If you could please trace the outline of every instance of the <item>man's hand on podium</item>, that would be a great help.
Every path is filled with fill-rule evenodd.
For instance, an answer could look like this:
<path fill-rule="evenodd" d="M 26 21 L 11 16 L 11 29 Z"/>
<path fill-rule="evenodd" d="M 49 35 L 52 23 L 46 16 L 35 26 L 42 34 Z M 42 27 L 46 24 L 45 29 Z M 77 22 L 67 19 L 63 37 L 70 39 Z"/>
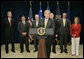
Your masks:
<path fill-rule="evenodd" d="M 21 34 L 25 36 L 25 35 L 28 33 L 24 32 Z"/>
<path fill-rule="evenodd" d="M 30 36 L 33 37 L 33 35 Z"/>
<path fill-rule="evenodd" d="M 58 37 L 57 33 L 55 37 Z"/>

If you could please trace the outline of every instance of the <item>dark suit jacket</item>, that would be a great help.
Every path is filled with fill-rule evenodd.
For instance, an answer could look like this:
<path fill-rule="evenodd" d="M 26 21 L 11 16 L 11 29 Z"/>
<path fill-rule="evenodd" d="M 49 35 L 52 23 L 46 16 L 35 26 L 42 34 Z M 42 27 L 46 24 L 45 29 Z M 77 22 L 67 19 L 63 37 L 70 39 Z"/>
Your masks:
<path fill-rule="evenodd" d="M 60 20 L 60 26 L 59 33 L 61 36 L 64 32 L 67 36 L 68 34 L 68 33 L 70 29 L 70 22 L 67 18 L 66 20 L 65 27 L 63 25 L 63 19 Z"/>
<path fill-rule="evenodd" d="M 18 30 L 21 38 L 22 35 L 23 37 L 22 32 L 27 32 L 27 36 L 28 35 L 29 29 L 29 23 L 25 21 L 25 26 L 24 28 L 23 24 L 21 20 L 18 24 Z"/>
<path fill-rule="evenodd" d="M 48 20 L 48 24 L 47 22 L 46 28 L 53 28 L 54 30 L 55 26 L 53 20 L 49 19 Z M 50 44 L 51 44 L 53 40 L 52 36 L 54 35 L 48 35 L 48 37 L 46 39 L 49 45 Z M 45 25 L 45 19 L 43 18 L 44 19 L 40 19 L 39 26 L 40 27 L 44 27 Z"/>
<path fill-rule="evenodd" d="M 7 17 L 6 19 L 5 17 L 3 25 L 4 29 L 5 39 L 7 39 L 8 41 L 9 38 L 14 36 L 14 32 L 13 34 L 14 31 L 14 27 L 15 29 L 14 24 L 14 19 L 12 17 L 11 22 L 11 26 L 10 28 L 10 24 Z"/>
<path fill-rule="evenodd" d="M 53 28 L 55 31 L 55 26 L 53 20 L 52 21 L 49 17 L 48 22 L 46 26 L 46 28 Z M 41 19 L 40 18 L 39 27 L 44 27 L 45 25 L 45 18 Z"/>
<path fill-rule="evenodd" d="M 54 19 L 55 27 L 55 35 L 58 34 L 59 34 L 59 19 Z"/>
<path fill-rule="evenodd" d="M 32 24 L 32 28 L 37 28 L 36 25 L 36 20 L 33 20 Z M 38 27 L 39 25 L 39 20 L 38 22 Z"/>

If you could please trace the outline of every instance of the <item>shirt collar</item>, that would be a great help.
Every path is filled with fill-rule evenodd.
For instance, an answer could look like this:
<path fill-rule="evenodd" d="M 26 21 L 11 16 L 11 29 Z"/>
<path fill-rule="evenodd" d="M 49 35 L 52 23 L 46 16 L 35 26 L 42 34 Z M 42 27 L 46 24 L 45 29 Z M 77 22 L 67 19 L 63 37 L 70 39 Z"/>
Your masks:
<path fill-rule="evenodd" d="M 21 22 L 25 24 L 25 21 L 23 21 Z"/>
<path fill-rule="evenodd" d="M 9 18 L 8 16 L 8 20 L 12 20 Z"/>

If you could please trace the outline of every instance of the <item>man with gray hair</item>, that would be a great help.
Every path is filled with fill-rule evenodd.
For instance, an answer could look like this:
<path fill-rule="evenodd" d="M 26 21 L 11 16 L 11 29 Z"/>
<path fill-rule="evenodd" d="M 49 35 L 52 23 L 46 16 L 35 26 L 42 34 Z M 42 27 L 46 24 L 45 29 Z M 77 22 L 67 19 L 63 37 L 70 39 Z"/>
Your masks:
<path fill-rule="evenodd" d="M 60 25 L 59 34 L 61 40 L 60 43 L 60 49 L 61 49 L 60 53 L 63 53 L 63 50 L 65 53 L 69 53 L 67 51 L 67 40 L 68 36 L 67 38 L 70 28 L 70 22 L 67 18 L 67 14 L 65 13 L 63 13 L 62 16 L 63 17 L 60 21 Z M 63 48 L 63 43 L 64 45 L 64 50 Z"/>
<path fill-rule="evenodd" d="M 7 13 L 7 18 L 5 18 L 4 23 L 4 27 L 3 25 L 4 29 L 4 33 L 5 37 L 4 36 L 5 40 L 5 49 L 7 54 L 9 51 L 9 47 L 8 46 L 10 42 L 12 44 L 12 48 L 11 51 L 14 52 L 15 52 L 14 41 L 14 19 L 12 17 L 12 13 L 13 12 L 9 11 Z"/>
<path fill-rule="evenodd" d="M 45 10 L 44 13 L 45 18 L 41 19 L 39 25 L 39 27 L 49 28 L 53 28 L 54 30 L 54 23 L 50 18 L 50 11 L 49 10 Z M 50 58 L 51 48 L 52 38 L 53 37 L 49 35 L 46 39 L 45 43 L 46 41 L 46 47 L 43 48 L 46 48 L 47 56 L 47 58 Z"/>
<path fill-rule="evenodd" d="M 50 13 L 50 19 L 52 19 L 55 24 L 55 31 L 53 32 L 55 32 L 53 36 L 52 37 L 52 46 L 53 44 L 52 52 L 55 53 L 56 53 L 55 42 L 56 44 L 55 36 L 58 37 L 57 32 L 57 25 L 58 27 L 56 20 L 54 18 L 54 14 L 52 13 Z"/>
<path fill-rule="evenodd" d="M 39 24 L 39 15 L 37 14 L 35 14 L 35 19 L 32 23 L 32 28 L 38 28 Z M 35 49 L 34 52 L 38 51 L 38 42 L 37 44 L 38 40 L 36 37 L 36 35 L 32 36 L 34 37 L 34 45 Z"/>

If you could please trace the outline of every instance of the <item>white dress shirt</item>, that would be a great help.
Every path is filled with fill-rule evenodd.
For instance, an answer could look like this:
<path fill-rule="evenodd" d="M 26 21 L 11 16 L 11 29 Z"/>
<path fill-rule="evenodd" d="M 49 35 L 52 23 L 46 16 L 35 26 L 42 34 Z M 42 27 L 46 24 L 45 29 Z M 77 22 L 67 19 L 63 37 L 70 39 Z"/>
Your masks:
<path fill-rule="evenodd" d="M 11 18 L 8 17 L 8 20 L 10 24 L 10 22 Z"/>
<path fill-rule="evenodd" d="M 63 18 L 63 24 L 65 28 L 66 19 Z"/>

